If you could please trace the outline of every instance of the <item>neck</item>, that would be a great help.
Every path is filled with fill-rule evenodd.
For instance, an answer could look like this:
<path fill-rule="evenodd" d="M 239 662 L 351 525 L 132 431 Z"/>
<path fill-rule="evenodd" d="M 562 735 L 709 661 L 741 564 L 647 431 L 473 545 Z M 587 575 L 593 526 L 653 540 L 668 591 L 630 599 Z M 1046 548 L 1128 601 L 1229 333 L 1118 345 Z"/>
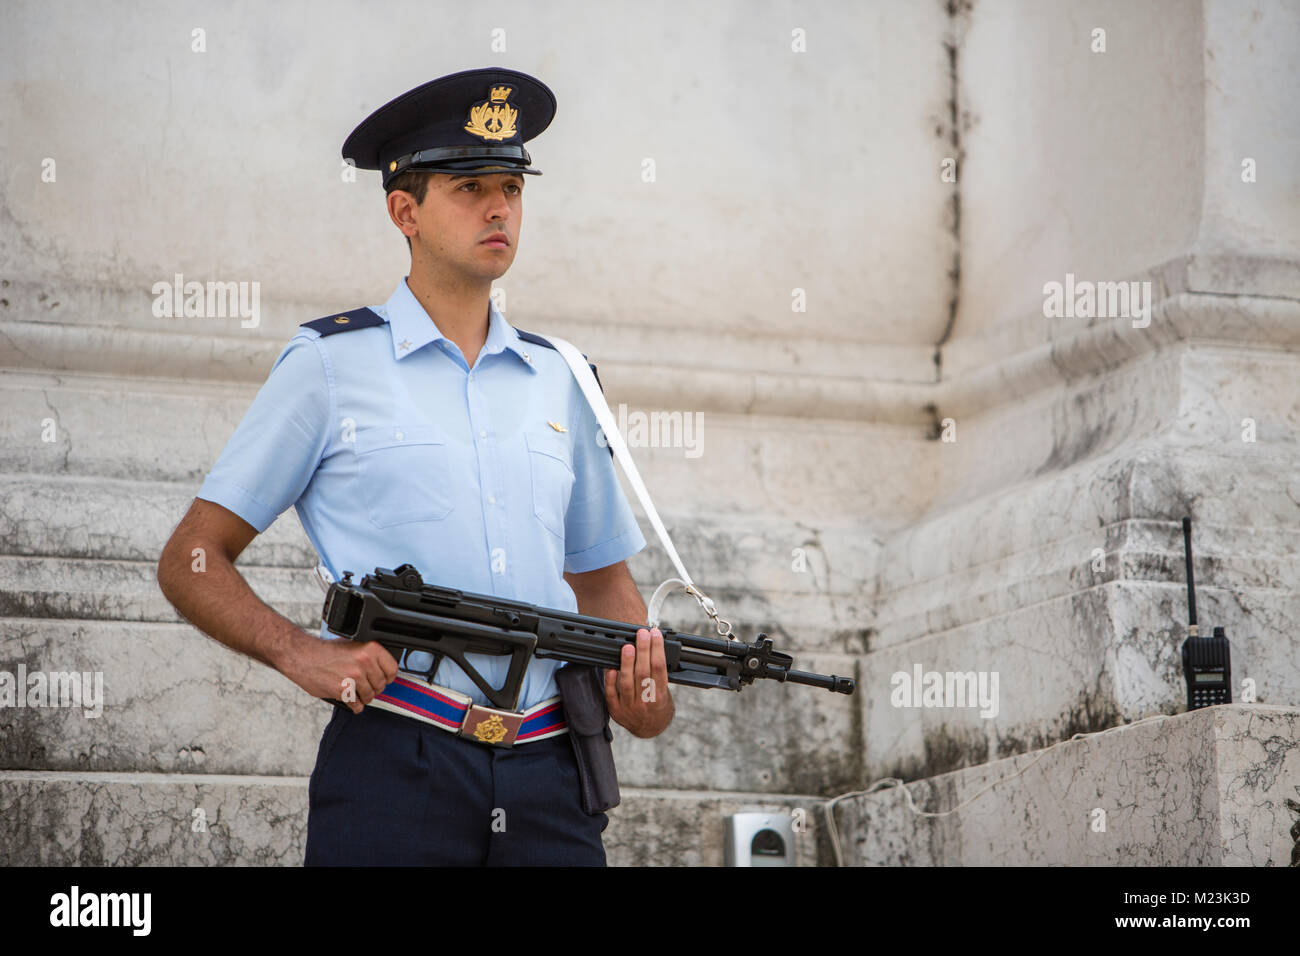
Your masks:
<path fill-rule="evenodd" d="M 491 281 L 474 282 L 456 281 L 432 268 L 413 260 L 407 286 L 441 333 L 456 344 L 464 356 L 468 365 L 472 367 L 487 338 L 489 327 L 489 304 Z"/>

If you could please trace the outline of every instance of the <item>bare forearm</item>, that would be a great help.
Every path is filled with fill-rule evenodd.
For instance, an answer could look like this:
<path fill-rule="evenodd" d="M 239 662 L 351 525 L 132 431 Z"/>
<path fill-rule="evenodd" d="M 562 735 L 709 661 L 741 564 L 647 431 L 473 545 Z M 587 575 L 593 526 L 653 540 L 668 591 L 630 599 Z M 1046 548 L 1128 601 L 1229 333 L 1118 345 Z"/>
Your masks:
<path fill-rule="evenodd" d="M 641 625 L 645 623 L 647 615 L 647 608 L 630 576 L 624 581 L 617 581 L 602 589 L 575 590 L 579 613 L 586 615 Z"/>
<path fill-rule="evenodd" d="M 196 544 L 185 550 L 169 547 L 160 560 L 158 574 L 160 588 L 179 613 L 199 630 L 231 648 L 281 671 L 289 653 L 311 637 L 303 630 L 263 602 L 251 589 L 241 574 L 219 549 Z M 191 555 L 194 547 L 203 547 L 203 561 L 199 566 Z"/>
<path fill-rule="evenodd" d="M 624 561 L 597 570 L 581 573 L 564 572 L 564 577 L 574 593 L 578 606 L 579 613 L 639 625 L 645 622 L 648 610 Z"/>

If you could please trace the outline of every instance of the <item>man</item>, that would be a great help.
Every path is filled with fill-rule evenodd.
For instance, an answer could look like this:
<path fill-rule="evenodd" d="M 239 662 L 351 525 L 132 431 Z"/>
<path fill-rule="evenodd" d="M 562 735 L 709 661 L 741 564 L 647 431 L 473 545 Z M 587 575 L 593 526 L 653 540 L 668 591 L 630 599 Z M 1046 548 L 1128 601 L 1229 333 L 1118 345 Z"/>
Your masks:
<path fill-rule="evenodd" d="M 292 503 L 328 571 L 335 577 L 411 562 L 428 582 L 639 624 L 647 612 L 624 561 L 646 544 L 615 478 L 611 456 L 596 442 L 596 420 L 563 358 L 543 340 L 509 326 L 489 298 L 492 282 L 508 271 L 519 245 L 525 175 L 538 175 L 523 144 L 546 128 L 555 112 L 554 96 L 539 80 L 515 71 L 485 68 L 440 78 L 398 97 L 367 118 L 346 141 L 343 155 L 362 169 L 382 169 L 389 215 L 411 247 L 411 270 L 384 305 L 310 321 L 292 338 L 161 555 L 157 579 L 167 597 L 199 630 L 276 669 L 316 698 L 354 700 L 335 712 L 323 735 L 309 789 L 307 864 L 509 865 L 558 863 L 603 865 L 605 813 L 584 809 L 573 745 L 557 699 L 556 661 L 531 661 L 519 703 L 524 719 L 511 746 L 492 746 L 469 734 L 471 715 L 488 700 L 455 663 L 444 659 L 430 684 L 415 676 L 431 659 L 412 653 L 402 667 L 381 645 L 310 636 L 260 601 L 232 565 L 245 546 Z M 638 737 L 657 736 L 673 718 L 661 633 L 641 628 L 603 684 L 608 715 Z M 509 659 L 475 655 L 470 660 L 494 686 L 500 686 Z M 194 548 L 206 551 L 206 572 L 190 571 Z"/>

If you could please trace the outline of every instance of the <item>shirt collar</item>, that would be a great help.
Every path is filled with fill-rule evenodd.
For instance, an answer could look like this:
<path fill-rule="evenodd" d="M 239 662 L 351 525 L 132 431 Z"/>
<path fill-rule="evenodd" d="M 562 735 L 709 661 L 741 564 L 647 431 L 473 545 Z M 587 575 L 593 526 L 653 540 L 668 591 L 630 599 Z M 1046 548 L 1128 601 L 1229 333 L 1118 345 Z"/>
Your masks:
<path fill-rule="evenodd" d="M 402 279 L 387 303 L 376 311 L 389 322 L 395 359 L 400 360 L 432 342 L 444 341 L 451 344 L 409 289 L 406 279 Z M 489 298 L 489 331 L 479 357 L 508 350 L 514 353 L 524 365 L 536 373 L 536 366 L 530 350 L 530 344 L 519 339 L 517 331 L 507 323 L 493 302 Z"/>

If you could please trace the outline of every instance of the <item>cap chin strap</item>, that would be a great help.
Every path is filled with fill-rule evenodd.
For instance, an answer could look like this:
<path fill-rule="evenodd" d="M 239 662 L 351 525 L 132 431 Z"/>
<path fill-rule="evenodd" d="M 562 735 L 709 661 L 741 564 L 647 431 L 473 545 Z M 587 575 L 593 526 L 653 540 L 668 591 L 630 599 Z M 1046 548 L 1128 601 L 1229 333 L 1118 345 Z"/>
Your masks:
<path fill-rule="evenodd" d="M 719 618 L 713 601 L 695 586 L 679 557 L 632 459 L 601 389 L 585 359 L 576 347 L 567 341 L 554 336 L 538 335 L 554 346 L 570 367 L 604 434 L 640 503 L 680 577 L 667 579 L 655 591 L 648 606 L 647 627 L 658 627 L 661 607 L 670 592 L 679 588 L 690 594 L 713 621 L 719 634 L 724 637 L 733 637 L 731 623 Z"/>
<path fill-rule="evenodd" d="M 506 146 L 494 146 L 437 147 L 421 150 L 394 158 L 383 170 L 383 179 L 385 184 L 393 178 L 409 170 L 429 172 L 485 172 L 490 170 L 541 175 L 540 171 L 531 168 L 531 157 L 522 145 Z M 494 160 L 498 163 L 489 167 L 488 162 Z"/>

